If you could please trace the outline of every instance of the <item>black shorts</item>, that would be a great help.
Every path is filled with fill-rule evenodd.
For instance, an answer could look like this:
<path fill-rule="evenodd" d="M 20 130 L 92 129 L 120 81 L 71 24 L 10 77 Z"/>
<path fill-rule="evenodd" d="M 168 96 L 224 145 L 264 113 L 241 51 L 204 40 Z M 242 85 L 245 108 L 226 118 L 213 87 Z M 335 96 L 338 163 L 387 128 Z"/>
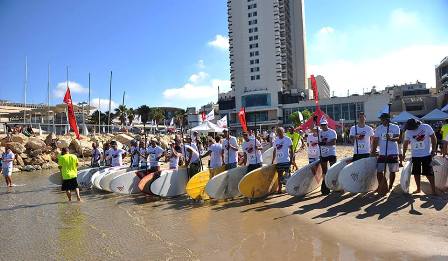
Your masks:
<path fill-rule="evenodd" d="M 412 173 L 413 175 L 417 175 L 434 176 L 433 168 L 431 165 L 432 161 L 432 157 L 431 156 L 428 156 L 424 157 L 413 157 L 412 160 Z"/>
<path fill-rule="evenodd" d="M 73 179 L 63 180 L 62 183 L 61 189 L 62 191 L 75 190 L 77 188 L 78 188 L 77 178 L 71 178 Z"/>
<path fill-rule="evenodd" d="M 354 154 L 353 156 L 353 160 L 352 160 L 353 162 L 364 158 L 369 158 L 370 156 L 370 154 L 368 153 L 364 154 Z"/>
<path fill-rule="evenodd" d="M 290 162 L 286 162 L 282 163 L 277 163 L 276 165 L 276 169 L 279 174 L 280 175 L 285 172 L 289 173 L 291 164 Z"/>
<path fill-rule="evenodd" d="M 247 173 L 248 173 L 261 167 L 263 165 L 260 163 L 256 164 L 249 164 L 247 169 Z"/>
<path fill-rule="evenodd" d="M 333 155 L 332 156 L 322 157 L 321 159 L 321 163 L 327 164 L 328 161 L 331 164 L 329 165 L 334 165 L 332 164 L 336 163 L 337 159 L 337 157 Z"/>

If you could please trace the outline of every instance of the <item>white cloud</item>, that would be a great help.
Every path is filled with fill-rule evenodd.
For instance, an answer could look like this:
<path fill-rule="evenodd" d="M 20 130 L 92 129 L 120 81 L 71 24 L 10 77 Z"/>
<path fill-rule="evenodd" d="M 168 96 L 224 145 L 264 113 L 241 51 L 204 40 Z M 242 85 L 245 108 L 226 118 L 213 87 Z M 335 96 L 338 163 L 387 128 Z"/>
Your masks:
<path fill-rule="evenodd" d="M 100 110 L 103 112 L 108 111 L 109 109 L 109 99 L 105 99 L 95 98 L 91 100 L 91 106 L 97 108 L 100 106 Z M 112 100 L 111 103 L 111 109 L 112 111 L 116 108 L 118 107 L 118 103 Z"/>
<path fill-rule="evenodd" d="M 334 28 L 330 27 L 331 26 L 328 26 L 321 28 L 318 33 L 320 35 L 325 35 L 333 33 L 335 31 Z"/>
<path fill-rule="evenodd" d="M 70 81 L 69 82 L 70 93 L 73 94 L 80 93 L 78 94 L 88 93 L 88 88 L 83 87 L 83 86 L 76 82 Z M 57 98 L 63 98 L 66 92 L 67 85 L 67 81 L 65 81 L 57 84 L 56 88 L 53 91 L 53 96 Z"/>
<path fill-rule="evenodd" d="M 193 83 L 197 83 L 202 81 L 206 79 L 208 76 L 208 74 L 207 73 L 200 71 L 202 72 L 200 72 L 193 74 L 189 77 L 189 81 Z"/>
<path fill-rule="evenodd" d="M 412 12 L 408 12 L 401 8 L 392 11 L 390 15 L 390 23 L 392 27 L 399 29 L 399 28 L 415 26 L 419 23 L 419 20 L 417 14 Z"/>
<path fill-rule="evenodd" d="M 434 70 L 435 66 L 448 52 L 448 44 L 443 45 L 418 45 L 400 49 L 396 51 L 385 54 L 379 57 L 357 61 L 339 60 L 332 61 L 318 65 L 310 65 L 307 71 L 311 74 L 320 74 L 324 76 L 330 86 L 331 91 L 335 91 L 335 95 L 346 95 L 348 89 L 352 93 L 362 93 L 363 88 L 370 88 L 375 85 L 378 89 L 382 89 L 386 86 L 418 81 L 427 83 L 427 87 L 435 87 L 435 79 Z"/>
<path fill-rule="evenodd" d="M 209 42 L 208 41 L 208 45 L 212 46 L 216 48 L 224 50 L 228 50 L 229 48 L 229 38 L 225 36 L 221 35 L 217 34 L 219 35 L 216 35 L 214 40 Z"/>
<path fill-rule="evenodd" d="M 196 64 L 199 69 L 204 69 L 205 67 L 205 65 L 204 60 L 200 59 L 201 60 L 198 60 L 197 64 Z"/>

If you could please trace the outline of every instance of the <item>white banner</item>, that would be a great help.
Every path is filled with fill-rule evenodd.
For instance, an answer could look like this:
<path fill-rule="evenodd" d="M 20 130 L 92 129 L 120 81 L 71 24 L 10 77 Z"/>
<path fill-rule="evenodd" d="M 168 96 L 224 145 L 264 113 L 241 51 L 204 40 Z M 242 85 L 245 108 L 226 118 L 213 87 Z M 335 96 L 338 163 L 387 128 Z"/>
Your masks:
<path fill-rule="evenodd" d="M 214 115 L 214 110 L 211 110 L 206 116 L 206 121 L 210 121 L 214 119 L 215 118 Z"/>
<path fill-rule="evenodd" d="M 218 127 L 223 128 L 227 128 L 227 116 L 222 117 L 219 121 L 218 119 L 217 123 Z"/>

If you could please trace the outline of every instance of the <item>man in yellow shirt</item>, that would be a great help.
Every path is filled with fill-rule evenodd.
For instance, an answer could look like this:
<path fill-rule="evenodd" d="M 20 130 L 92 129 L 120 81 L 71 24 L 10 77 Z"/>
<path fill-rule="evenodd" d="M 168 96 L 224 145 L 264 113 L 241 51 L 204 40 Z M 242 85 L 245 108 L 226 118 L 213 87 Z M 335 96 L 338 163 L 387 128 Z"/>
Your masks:
<path fill-rule="evenodd" d="M 301 135 L 297 132 L 295 131 L 293 127 L 289 127 L 287 132 L 286 135 L 288 137 L 292 140 L 292 145 L 293 155 L 292 164 L 296 170 L 298 167 L 295 161 L 295 155 L 298 151 L 299 146 L 298 146 L 301 141 Z"/>
<path fill-rule="evenodd" d="M 75 155 L 69 153 L 68 148 L 63 148 L 60 155 L 58 157 L 58 163 L 59 167 L 62 177 L 62 190 L 65 191 L 69 201 L 71 201 L 71 191 L 74 190 L 76 191 L 77 201 L 81 201 L 79 190 L 77 182 L 77 174 L 78 160 Z"/>
<path fill-rule="evenodd" d="M 446 119 L 444 124 L 441 129 L 442 135 L 442 141 L 443 145 L 442 149 L 442 153 L 444 157 L 448 154 L 448 119 Z"/>

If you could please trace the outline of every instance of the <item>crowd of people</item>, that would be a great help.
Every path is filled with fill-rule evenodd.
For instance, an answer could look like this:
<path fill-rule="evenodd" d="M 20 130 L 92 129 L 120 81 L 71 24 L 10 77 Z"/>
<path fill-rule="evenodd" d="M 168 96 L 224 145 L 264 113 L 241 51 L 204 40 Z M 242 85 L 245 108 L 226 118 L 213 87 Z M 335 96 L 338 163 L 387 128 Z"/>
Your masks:
<path fill-rule="evenodd" d="M 185 137 L 181 133 L 177 133 L 169 145 L 169 149 L 164 150 L 155 138 L 151 139 L 148 144 L 143 140 L 131 142 L 131 146 L 127 149 L 118 148 L 117 142 L 106 143 L 102 149 L 96 143 L 92 144 L 91 167 L 108 166 L 115 167 L 123 165 L 123 160 L 126 156 L 130 155 L 130 167 L 147 169 L 151 172 L 159 171 L 161 161 L 168 162 L 169 169 L 176 169 L 180 166 L 187 167 L 189 179 L 199 172 L 204 168 L 202 158 L 210 156 L 208 163 L 208 168 L 218 168 L 224 166 L 226 170 L 234 168 L 240 165 L 247 165 L 249 172 L 262 166 L 263 158 L 263 151 L 272 146 L 273 151 L 271 164 L 275 164 L 280 180 L 277 193 L 282 193 L 282 188 L 292 171 L 299 168 L 296 163 L 295 156 L 300 149 L 307 149 L 309 164 L 319 159 L 324 177 L 327 172 L 328 168 L 337 162 L 336 146 L 337 132 L 329 127 L 326 118 L 322 117 L 319 122 L 315 119 L 314 127 L 305 132 L 290 127 L 285 133 L 284 127 L 273 127 L 270 132 L 266 131 L 258 134 L 251 130 L 243 133 L 240 138 L 231 135 L 228 129 L 224 129 L 222 136 L 218 135 L 202 137 L 196 132 Z M 390 122 L 390 115 L 384 112 L 380 117 L 381 124 L 374 129 L 366 124 L 366 115 L 361 111 L 357 116 L 357 124 L 351 127 L 348 134 L 353 146 L 353 162 L 368 157 L 377 157 L 377 177 L 379 185 L 376 192 L 380 195 L 384 195 L 390 191 L 395 179 L 395 175 L 406 158 L 406 154 L 410 149 L 412 161 L 412 173 L 417 184 L 416 194 L 420 192 L 420 175 L 426 176 L 431 185 L 432 191 L 435 195 L 434 174 L 431 163 L 432 159 L 437 153 L 437 137 L 432 127 L 417 120 L 409 119 L 402 129 L 396 124 Z M 75 155 L 71 155 L 67 149 L 63 149 L 58 161 L 63 179 L 63 189 L 68 192 L 75 189 L 79 200 L 79 192 L 76 185 L 77 159 Z M 13 186 L 11 177 L 14 155 L 9 147 L 2 155 L 2 172 L 8 186 Z M 448 143 L 448 120 L 442 128 L 444 145 L 442 155 L 446 158 Z M 325 196 L 331 192 L 322 181 L 321 191 Z M 385 179 L 386 167 L 389 171 L 389 180 Z"/>

